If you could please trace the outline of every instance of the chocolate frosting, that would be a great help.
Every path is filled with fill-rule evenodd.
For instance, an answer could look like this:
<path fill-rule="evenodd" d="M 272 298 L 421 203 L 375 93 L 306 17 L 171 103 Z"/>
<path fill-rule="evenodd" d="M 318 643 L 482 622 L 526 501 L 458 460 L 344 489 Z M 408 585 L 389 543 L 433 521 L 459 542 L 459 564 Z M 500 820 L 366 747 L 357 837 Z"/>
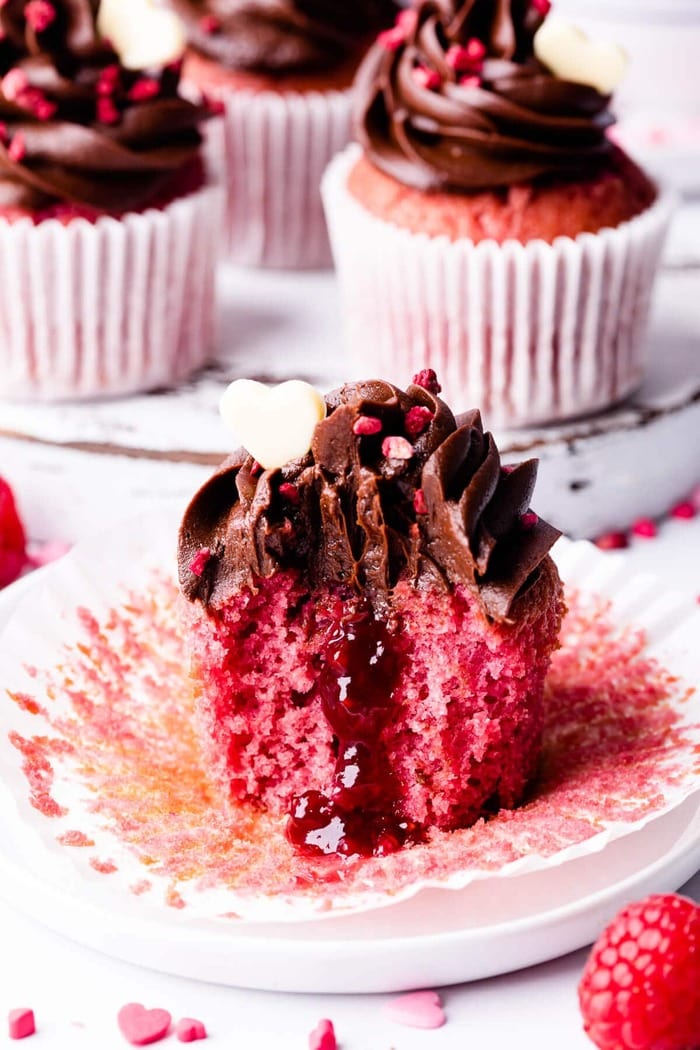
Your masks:
<path fill-rule="evenodd" d="M 357 52 L 382 27 L 390 24 L 397 11 L 396 0 L 169 0 L 185 23 L 190 43 L 198 51 L 231 69 L 276 73 L 330 68 Z"/>
<path fill-rule="evenodd" d="M 613 149 L 605 131 L 614 122 L 608 108 L 609 99 L 591 87 L 555 78 L 533 55 L 533 38 L 543 19 L 532 0 L 469 0 L 455 5 L 448 0 L 424 0 L 416 5 L 415 15 L 405 11 L 394 34 L 384 34 L 368 54 L 356 77 L 356 132 L 373 164 L 406 185 L 423 190 L 475 191 L 510 185 L 543 177 L 583 175 L 600 165 Z M 484 57 L 471 60 L 464 51 L 471 40 L 483 43 Z"/>
<path fill-rule="evenodd" d="M 492 436 L 484 432 L 478 411 L 456 419 L 448 407 L 424 387 L 411 384 L 406 393 L 380 380 L 347 385 L 327 396 L 328 417 L 316 426 L 310 454 L 275 471 L 261 471 L 245 450 L 238 450 L 201 489 L 187 508 L 180 531 L 178 559 L 181 586 L 186 598 L 216 607 L 243 588 L 255 589 L 257 580 L 281 569 L 299 568 L 312 583 L 341 583 L 367 596 L 377 610 L 387 607 L 395 584 L 405 579 L 420 587 L 432 584 L 443 588 L 464 585 L 477 595 L 488 615 L 499 622 L 509 618 L 515 601 L 536 581 L 538 570 L 559 533 L 528 510 L 537 472 L 535 459 L 504 469 Z M 361 433 L 366 417 L 382 422 L 379 434 Z"/>
<path fill-rule="evenodd" d="M 113 48 L 96 33 L 97 0 L 54 0 L 36 13 L 24 0 L 7 0 L 0 8 L 0 206 L 40 211 L 64 203 L 107 212 L 121 212 L 151 203 L 167 190 L 181 171 L 197 161 L 201 139 L 197 124 L 207 115 L 205 108 L 190 103 L 178 95 L 179 69 L 173 66 L 144 73 L 123 69 Z"/>

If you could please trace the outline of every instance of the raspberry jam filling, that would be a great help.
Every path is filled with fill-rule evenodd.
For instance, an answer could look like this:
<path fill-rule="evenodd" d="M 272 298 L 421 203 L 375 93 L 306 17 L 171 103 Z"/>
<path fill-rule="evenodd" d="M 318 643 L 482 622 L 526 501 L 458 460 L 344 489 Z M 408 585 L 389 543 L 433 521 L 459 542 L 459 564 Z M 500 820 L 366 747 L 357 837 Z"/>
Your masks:
<path fill-rule="evenodd" d="M 325 610 L 316 614 L 325 633 L 319 655 L 322 663 L 318 684 L 322 710 L 337 743 L 337 758 L 331 786 L 328 792 L 308 791 L 294 797 L 287 826 L 287 838 L 301 852 L 307 854 L 338 854 L 346 856 L 382 856 L 400 849 L 408 840 L 417 838 L 417 828 L 402 818 L 398 804 L 399 791 L 380 741 L 382 730 L 391 718 L 405 658 L 398 635 L 392 634 L 385 623 L 376 619 L 369 605 L 359 600 L 342 601 L 338 598 Z"/>

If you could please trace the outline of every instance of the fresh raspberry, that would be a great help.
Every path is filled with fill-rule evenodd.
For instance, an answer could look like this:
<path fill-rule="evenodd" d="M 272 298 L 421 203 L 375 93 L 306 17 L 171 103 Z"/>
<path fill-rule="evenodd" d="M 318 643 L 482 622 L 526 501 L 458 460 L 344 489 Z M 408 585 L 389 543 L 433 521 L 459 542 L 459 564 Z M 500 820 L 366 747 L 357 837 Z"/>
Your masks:
<path fill-rule="evenodd" d="M 0 588 L 12 583 L 21 573 L 27 563 L 26 538 L 23 526 L 18 514 L 12 492 L 8 484 L 0 476 Z"/>
<path fill-rule="evenodd" d="M 579 986 L 579 1001 L 587 1034 L 600 1050 L 694 1050 L 700 1046 L 700 907 L 686 898 L 673 894 L 656 894 L 622 909 L 594 945 Z"/>

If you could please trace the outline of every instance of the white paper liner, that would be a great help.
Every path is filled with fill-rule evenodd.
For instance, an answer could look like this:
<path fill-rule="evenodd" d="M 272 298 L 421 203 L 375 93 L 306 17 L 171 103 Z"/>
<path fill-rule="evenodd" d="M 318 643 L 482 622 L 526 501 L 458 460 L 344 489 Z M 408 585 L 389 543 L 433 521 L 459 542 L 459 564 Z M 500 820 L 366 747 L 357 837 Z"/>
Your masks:
<path fill-rule="evenodd" d="M 599 411 L 620 401 L 640 385 L 645 373 L 645 333 L 654 279 L 672 209 L 672 198 L 664 192 L 646 212 L 614 229 L 557 240 L 552 244 L 486 241 L 478 244 L 416 234 L 374 216 L 347 191 L 347 176 L 361 154 L 358 146 L 351 146 L 332 162 L 324 178 L 322 190 L 340 286 L 345 338 L 357 374 L 410 375 L 430 366 L 437 372 L 447 400 L 462 409 L 479 406 L 490 426 L 512 427 L 560 420 Z"/>
<path fill-rule="evenodd" d="M 43 572 L 43 581 L 24 598 L 0 638 L 0 679 L 4 688 L 36 695 L 36 677 L 27 668 L 53 668 L 62 661 L 66 644 L 73 644 L 82 637 L 75 610 L 86 609 L 98 619 L 124 600 L 130 588 L 141 594 L 153 569 L 174 573 L 173 538 L 178 518 L 167 515 L 127 522 L 99 538 L 81 544 L 61 562 Z M 33 870 L 50 873 L 52 883 L 76 894 L 86 891 L 104 900 L 115 896 L 131 911 L 135 906 L 162 909 L 170 881 L 143 867 L 94 814 L 82 782 L 67 760 L 58 771 L 51 795 L 70 810 L 68 817 L 48 820 L 30 807 L 19 755 L 7 738 L 12 731 L 29 736 L 41 731 L 40 716 L 29 714 L 3 698 L 0 740 L 0 821 L 22 840 L 22 851 Z M 597 854 L 619 839 L 641 830 L 651 821 L 671 813 L 700 788 L 691 762 L 684 774 L 665 790 L 663 801 L 643 819 L 627 822 L 600 822 L 600 833 L 547 857 L 535 853 L 490 870 L 474 867 L 437 880 L 418 877 L 390 898 L 369 886 L 335 904 L 329 890 L 319 886 L 318 897 L 268 897 L 237 894 L 222 887 L 178 886 L 186 905 L 186 921 L 223 921 L 231 913 L 253 922 L 295 922 L 355 913 L 407 901 L 426 890 L 461 890 L 476 882 L 552 871 L 566 862 Z M 700 612 L 678 594 L 667 593 L 653 576 L 629 576 L 625 563 L 597 551 L 591 544 L 560 541 L 554 551 L 563 578 L 570 586 L 611 599 L 619 626 L 631 624 L 647 631 L 646 652 L 679 677 L 680 726 L 696 750 L 700 739 L 700 692 L 686 693 L 699 682 L 697 651 Z M 57 834 L 77 827 L 94 838 L 95 848 L 87 852 L 114 860 L 119 869 L 108 877 L 88 868 L 86 851 L 57 845 Z M 135 901 L 128 888 L 146 876 L 155 888 L 146 899 Z M 68 697 L 59 694 L 53 699 L 52 715 L 71 712 Z M 142 668 L 146 679 L 152 669 Z"/>
<path fill-rule="evenodd" d="M 321 178 L 331 158 L 351 141 L 351 92 L 338 90 L 282 93 L 224 89 L 213 86 L 207 96 L 218 99 L 224 106 L 224 116 L 208 123 L 205 157 L 211 177 L 225 187 L 227 191 L 223 254 L 227 262 L 254 267 L 298 269 L 327 268 L 333 263 L 320 193 Z"/>
<path fill-rule="evenodd" d="M 0 397 L 17 400 L 82 399 L 144 391 L 181 381 L 205 363 L 211 355 L 215 315 L 215 274 L 222 194 L 218 187 L 205 187 L 158 209 L 126 214 L 120 219 L 104 216 L 93 223 L 79 218 L 65 224 L 53 219 L 34 225 L 28 218 L 12 223 L 0 220 Z"/>

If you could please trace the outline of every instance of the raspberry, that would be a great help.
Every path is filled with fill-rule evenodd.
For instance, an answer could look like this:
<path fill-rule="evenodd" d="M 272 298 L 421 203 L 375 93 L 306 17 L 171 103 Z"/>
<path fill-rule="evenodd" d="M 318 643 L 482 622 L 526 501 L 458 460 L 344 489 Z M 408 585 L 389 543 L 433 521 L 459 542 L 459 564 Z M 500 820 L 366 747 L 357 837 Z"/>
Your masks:
<path fill-rule="evenodd" d="M 700 907 L 686 898 L 673 894 L 656 894 L 623 909 L 605 930 L 592 949 L 579 986 L 579 1001 L 587 1034 L 600 1050 L 692 1050 L 700 1046 Z"/>
<path fill-rule="evenodd" d="M 12 492 L 8 484 L 0 476 L 0 588 L 12 583 L 20 574 L 27 564 L 26 543 L 26 538 L 23 526 L 17 512 Z"/>

